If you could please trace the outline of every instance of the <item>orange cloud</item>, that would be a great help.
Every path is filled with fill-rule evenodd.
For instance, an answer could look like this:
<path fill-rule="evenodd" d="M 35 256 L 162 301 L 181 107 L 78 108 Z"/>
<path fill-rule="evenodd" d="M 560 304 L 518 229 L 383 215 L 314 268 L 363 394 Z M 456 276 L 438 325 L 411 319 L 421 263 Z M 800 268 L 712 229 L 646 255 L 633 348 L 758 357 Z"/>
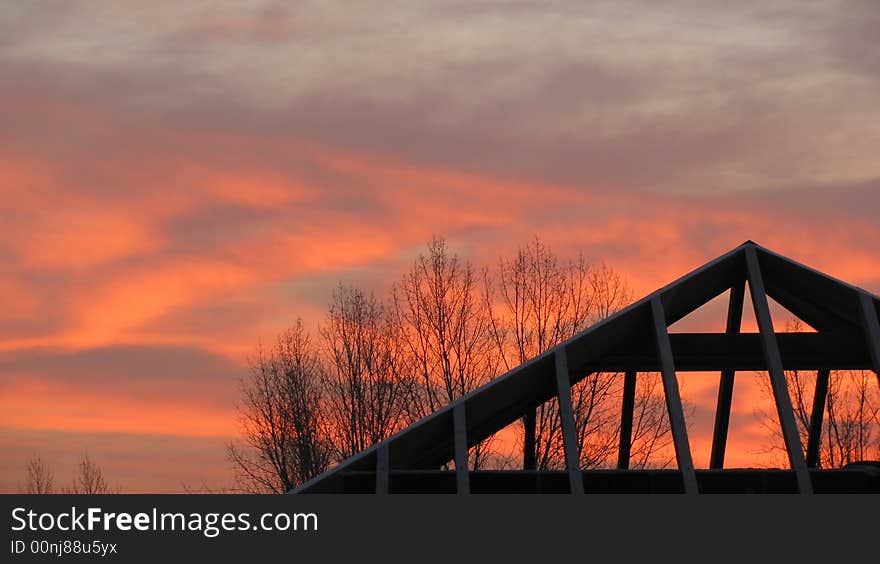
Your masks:
<path fill-rule="evenodd" d="M 155 235 L 144 225 L 130 219 L 113 210 L 81 210 L 47 207 L 36 210 L 26 221 L 27 225 L 10 241 L 15 247 L 24 268 L 61 268 L 76 271 L 110 261 L 155 250 L 159 245 Z"/>
<path fill-rule="evenodd" d="M 88 347 L 113 342 L 116 337 L 125 335 L 126 331 L 178 307 L 190 305 L 214 298 L 251 280 L 252 274 L 232 264 L 225 264 L 196 257 L 190 258 L 184 257 L 147 267 L 135 268 L 89 288 L 81 288 L 76 306 L 79 315 L 77 325 L 58 338 L 61 346 Z"/>
<path fill-rule="evenodd" d="M 149 400 L 122 393 L 100 392 L 93 389 L 80 391 L 74 386 L 61 386 L 41 380 L 33 380 L 5 390 L 0 399 L 0 426 L 12 429 L 61 430 L 74 432 L 137 433 L 194 437 L 230 437 L 236 433 L 236 420 L 232 409 L 209 409 L 184 397 L 153 398 Z"/>

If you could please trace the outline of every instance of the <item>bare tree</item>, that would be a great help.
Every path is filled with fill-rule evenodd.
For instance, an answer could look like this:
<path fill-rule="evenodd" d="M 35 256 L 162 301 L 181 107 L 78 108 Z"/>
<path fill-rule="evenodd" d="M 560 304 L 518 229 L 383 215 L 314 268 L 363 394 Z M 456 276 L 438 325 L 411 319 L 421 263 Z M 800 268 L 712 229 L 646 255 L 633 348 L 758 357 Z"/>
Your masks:
<path fill-rule="evenodd" d="M 78 465 L 76 474 L 74 478 L 70 489 L 64 491 L 65 493 L 76 494 L 101 494 L 118 493 L 118 490 L 114 490 L 109 487 L 104 477 L 103 470 L 92 460 L 87 451 Z"/>
<path fill-rule="evenodd" d="M 830 371 L 824 414 L 822 424 L 818 463 L 820 467 L 835 468 L 854 462 L 880 456 L 880 392 L 876 384 L 876 378 L 871 371 L 857 370 Z M 794 411 L 802 449 L 806 450 L 809 437 L 810 420 L 817 377 L 817 371 L 785 371 L 786 382 Z M 768 442 L 763 452 L 783 454 L 785 449 L 776 412 L 759 409 L 756 414 L 762 424 L 768 431 Z M 762 372 L 760 380 L 762 393 L 769 400 L 774 399 L 767 374 Z M 804 327 L 801 321 L 795 318 L 786 323 L 785 332 L 802 332 Z"/>
<path fill-rule="evenodd" d="M 842 466 L 853 462 L 880 458 L 880 393 L 877 388 L 877 378 L 868 370 L 835 372 L 831 376 L 826 406 L 827 420 L 824 431 L 823 448 L 820 448 L 820 464 L 830 468 Z"/>
<path fill-rule="evenodd" d="M 50 467 L 45 463 L 39 455 L 35 454 L 28 460 L 26 467 L 26 481 L 24 493 L 33 494 L 50 494 L 54 493 L 54 474 Z"/>
<path fill-rule="evenodd" d="M 412 397 L 417 416 L 425 416 L 485 383 L 496 375 L 498 360 L 489 328 L 490 319 L 480 299 L 477 276 L 471 264 L 451 252 L 442 238 L 434 238 L 429 245 L 427 253 L 419 256 L 410 270 L 393 288 L 394 317 L 405 355 L 407 370 L 415 376 L 416 383 Z M 487 440 L 470 450 L 470 463 L 474 469 L 484 468 L 489 456 L 491 440 Z"/>
<path fill-rule="evenodd" d="M 634 469 L 655 468 L 664 468 L 670 466 L 675 460 L 672 438 L 662 381 L 661 373 L 640 373 L 637 378 L 635 400 L 634 404 L 629 467 Z M 693 414 L 694 406 L 682 398 L 683 408 L 686 417 Z M 622 392 L 614 395 L 620 398 Z"/>
<path fill-rule="evenodd" d="M 633 298 L 632 289 L 624 276 L 605 263 L 600 261 L 584 272 L 582 267 L 578 266 L 577 279 L 581 278 L 585 273 L 591 293 L 590 300 L 591 308 L 588 321 L 594 323 L 611 315 L 629 304 Z M 580 265 L 584 261 L 579 254 L 576 265 Z M 578 281 L 577 288 L 581 287 L 582 283 Z"/>
<path fill-rule="evenodd" d="M 326 469 L 331 459 L 331 450 L 323 425 L 321 383 L 325 379 L 326 371 L 299 319 L 293 327 L 282 333 L 272 349 L 267 351 L 260 348 L 251 363 L 249 377 L 242 382 L 243 403 L 239 407 L 243 446 L 232 444 L 228 445 L 228 456 L 233 465 L 240 490 L 251 492 L 284 493 Z"/>
<path fill-rule="evenodd" d="M 520 248 L 512 259 L 499 258 L 496 277 L 491 277 L 487 271 L 484 280 L 484 299 L 488 307 L 491 333 L 506 371 L 556 345 L 574 334 L 588 324 L 594 308 L 590 288 L 590 269 L 582 256 L 563 264 L 554 253 L 536 237 L 529 245 Z"/>
<path fill-rule="evenodd" d="M 434 238 L 401 279 L 393 285 L 389 304 L 357 288 L 341 285 L 335 290 L 321 331 L 322 351 L 314 351 L 300 321 L 282 336 L 269 352 L 260 348 L 242 388 L 244 400 L 240 408 L 243 444 L 227 447 L 241 490 L 283 493 L 324 470 L 332 460 L 343 460 L 386 438 L 415 419 L 426 416 L 496 377 L 499 367 L 509 370 L 568 338 L 623 306 L 631 297 L 626 279 L 605 264 L 589 265 L 581 255 L 563 262 L 537 238 L 510 260 L 500 259 L 496 278 L 485 271 L 482 286 L 473 266 L 452 252 L 442 238 Z M 583 468 L 606 465 L 619 443 L 619 374 L 589 374 L 571 389 Z M 669 443 L 663 401 L 653 380 L 640 377 L 632 448 L 634 467 L 650 464 L 651 454 Z M 560 422 L 555 399 L 538 408 L 532 425 L 538 428 L 532 454 L 541 469 L 560 468 L 564 463 Z M 469 464 L 474 469 L 512 467 L 511 458 L 493 447 L 493 436 L 470 449 Z"/>
<path fill-rule="evenodd" d="M 588 325 L 594 307 L 590 285 L 590 269 L 582 255 L 573 261 L 563 262 L 536 237 L 531 243 L 520 248 L 512 259 L 499 258 L 496 277 L 492 277 L 487 270 L 484 276 L 484 299 L 489 315 L 492 338 L 506 371 L 560 343 Z M 523 417 L 524 466 L 540 469 L 558 468 L 565 463 L 557 401 L 553 399 L 530 411 Z M 600 403 L 595 400 L 604 397 L 612 380 L 594 375 L 573 388 L 572 397 L 579 439 L 595 439 L 595 414 Z M 593 457 L 588 448 L 582 448 L 582 454 L 588 459 Z"/>
<path fill-rule="evenodd" d="M 332 373 L 327 382 L 328 418 L 335 454 L 343 460 L 386 438 L 410 422 L 409 411 L 411 380 L 403 376 L 400 370 L 400 348 L 395 324 L 391 322 L 385 307 L 372 295 L 367 295 L 361 290 L 340 284 L 334 293 L 329 308 L 326 324 L 321 330 Z"/>
<path fill-rule="evenodd" d="M 489 312 L 491 334 L 503 366 L 508 370 L 548 350 L 629 303 L 631 291 L 624 277 L 605 264 L 589 265 L 581 253 L 569 260 L 561 259 L 537 237 L 511 257 L 499 259 L 495 277 L 487 271 L 484 277 L 484 301 Z M 606 465 L 612 458 L 619 442 L 619 398 L 622 392 L 620 374 L 597 373 L 588 375 L 572 387 L 572 400 L 581 455 L 580 465 L 584 468 Z M 565 461 L 558 404 L 555 398 L 526 413 L 522 421 L 523 465 L 543 470 L 564 467 Z M 633 440 L 634 446 L 633 457 L 635 466 L 648 464 L 652 453 L 670 440 L 662 395 L 658 395 L 655 382 L 643 375 L 639 380 Z"/>

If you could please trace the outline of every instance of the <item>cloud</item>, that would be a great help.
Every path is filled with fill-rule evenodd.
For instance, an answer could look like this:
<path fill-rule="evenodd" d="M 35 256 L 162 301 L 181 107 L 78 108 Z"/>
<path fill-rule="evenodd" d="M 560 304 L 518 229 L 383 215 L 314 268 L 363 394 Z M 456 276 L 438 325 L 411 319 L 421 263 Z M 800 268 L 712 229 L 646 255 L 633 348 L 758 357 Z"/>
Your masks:
<path fill-rule="evenodd" d="M 482 174 L 579 184 L 588 178 L 592 185 L 616 189 L 701 193 L 864 180 L 880 175 L 872 151 L 877 142 L 876 75 L 842 66 L 845 59 L 870 61 L 871 6 L 858 4 L 845 8 L 797 3 L 703 7 L 684 1 L 677 10 L 644 2 L 582 6 L 562 2 L 540 9 L 487 3 L 471 8 L 413 3 L 398 5 L 393 16 L 364 2 L 352 13 L 305 2 L 290 14 L 273 4 L 217 8 L 213 17 L 229 22 L 209 45 L 178 30 L 214 25 L 197 10 L 178 12 L 173 20 L 161 6 L 150 17 L 157 21 L 154 31 L 139 31 L 138 52 L 121 61 L 101 63 L 100 34 L 78 46 L 84 55 L 73 61 L 58 52 L 12 52 L 20 60 L 77 69 L 75 73 L 53 71 L 44 81 L 96 97 L 128 114 L 148 115 L 170 128 L 245 132 L 283 142 L 307 139 L 350 150 L 394 155 L 429 166 L 460 168 Z M 260 27 L 268 18 L 276 26 L 311 27 L 323 31 L 315 37 L 284 36 Z M 169 28 L 184 35 L 171 53 L 162 50 Z M 128 29 L 120 24 L 99 30 L 108 42 Z M 269 41 L 241 44 L 239 34 L 265 35 Z"/>
<path fill-rule="evenodd" d="M 37 389 L 51 389 L 61 403 L 68 394 L 84 397 L 100 396 L 96 403 L 106 402 L 108 410 L 119 400 L 138 405 L 141 412 L 162 409 L 160 405 L 208 411 L 230 410 L 237 398 L 239 381 L 247 373 L 243 362 L 235 363 L 221 356 L 196 349 L 177 346 L 149 345 L 126 345 L 68 351 L 53 349 L 30 349 L 7 353 L 0 356 L 0 371 L 4 376 L 0 384 L 7 405 L 16 404 L 11 395 Z M 46 411 L 74 413 L 100 418 L 104 409 L 96 409 L 94 413 L 85 414 L 75 405 L 64 407 L 43 405 Z M 4 420 L 8 425 L 12 412 L 26 415 L 27 406 L 23 405 L 6 412 Z M 113 425 L 108 414 L 107 426 Z"/>

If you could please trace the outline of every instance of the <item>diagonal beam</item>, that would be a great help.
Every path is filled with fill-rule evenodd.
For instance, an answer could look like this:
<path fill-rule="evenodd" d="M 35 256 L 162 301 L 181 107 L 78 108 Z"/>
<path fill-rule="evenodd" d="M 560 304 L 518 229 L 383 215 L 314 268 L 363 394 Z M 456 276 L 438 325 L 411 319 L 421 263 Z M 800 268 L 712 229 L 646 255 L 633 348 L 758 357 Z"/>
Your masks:
<path fill-rule="evenodd" d="M 564 347 L 560 346 L 556 350 L 554 355 L 559 412 L 561 420 L 566 466 L 569 478 L 571 494 L 584 494 L 583 480 L 580 468 L 580 455 L 570 389 L 571 383 L 569 375 L 567 354 Z"/>
<path fill-rule="evenodd" d="M 719 386 L 710 462 L 710 468 L 715 469 L 723 468 L 724 459 L 726 448 L 734 383 L 735 370 L 729 368 L 722 370 Z M 726 330 L 727 334 L 740 333 L 743 310 L 745 280 L 732 286 L 729 302 Z"/>
<path fill-rule="evenodd" d="M 651 301 L 654 330 L 661 368 L 666 403 L 678 466 L 682 476 L 685 494 L 695 494 L 699 493 L 687 432 L 680 395 L 664 309 L 659 297 L 655 296 Z"/>
<path fill-rule="evenodd" d="M 827 396 L 830 372 L 827 368 L 818 371 L 810 420 L 810 426 L 808 438 L 806 461 L 807 466 L 811 468 L 818 468 L 819 460 L 819 448 L 820 444 L 823 419 Z"/>
<path fill-rule="evenodd" d="M 813 494 L 812 486 L 800 440 L 778 346 L 772 322 L 760 268 L 754 247 L 748 246 L 745 253 L 750 292 L 762 339 L 762 343 L 778 415 L 791 468 L 795 471 L 799 489 L 802 494 Z"/>
<path fill-rule="evenodd" d="M 457 489 L 458 495 L 465 495 L 470 493 L 469 482 L 468 449 L 466 429 L 466 415 L 464 403 L 458 403 L 453 408 L 455 464 Z"/>
<path fill-rule="evenodd" d="M 862 292 L 862 290 L 760 246 L 752 244 L 751 248 L 755 250 L 761 268 L 767 294 L 819 331 L 855 329 L 860 325 L 858 303 L 853 300 L 853 291 Z"/>
<path fill-rule="evenodd" d="M 862 322 L 869 352 L 871 357 L 874 371 L 880 384 L 880 322 L 878 319 L 877 311 L 870 296 L 864 293 L 859 293 Z"/>
<path fill-rule="evenodd" d="M 632 437 L 633 413 L 634 409 L 636 382 L 637 374 L 635 371 L 628 371 L 625 375 L 621 413 L 618 465 L 618 469 L 629 469 Z"/>

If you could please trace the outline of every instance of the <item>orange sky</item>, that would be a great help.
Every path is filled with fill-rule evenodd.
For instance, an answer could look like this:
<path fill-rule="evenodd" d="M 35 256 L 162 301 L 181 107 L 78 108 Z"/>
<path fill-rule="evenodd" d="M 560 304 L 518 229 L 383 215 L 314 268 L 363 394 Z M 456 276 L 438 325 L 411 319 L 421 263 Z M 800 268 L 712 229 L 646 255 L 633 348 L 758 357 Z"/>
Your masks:
<path fill-rule="evenodd" d="M 874 155 L 880 139 L 880 80 L 870 34 L 858 17 L 782 1 L 769 15 L 759 6 L 657 10 L 645 1 L 588 9 L 564 2 L 543 8 L 475 4 L 444 7 L 412 2 L 381 11 L 365 2 L 339 10 L 326 3 L 227 4 L 195 9 L 164 1 L 145 12 L 134 2 L 68 3 L 62 8 L 24 2 L 0 8 L 0 382 L 0 491 L 14 491 L 22 479 L 25 459 L 39 451 L 64 482 L 84 449 L 127 491 L 180 491 L 184 484 L 220 486 L 230 483 L 223 445 L 235 432 L 234 403 L 248 353 L 300 315 L 314 328 L 337 281 L 344 280 L 383 292 L 434 234 L 443 234 L 457 251 L 482 266 L 538 235 L 562 255 L 581 251 L 624 272 L 640 296 L 749 239 L 866 289 L 880 293 L 880 165 Z M 736 391 L 729 461 L 752 464 L 765 436 L 753 414 L 761 396 L 747 376 Z M 717 377 L 695 374 L 683 380 L 685 396 L 697 405 L 692 441 L 698 465 L 706 465 Z M 709 315 L 693 320 L 693 329 L 716 322 Z"/>

